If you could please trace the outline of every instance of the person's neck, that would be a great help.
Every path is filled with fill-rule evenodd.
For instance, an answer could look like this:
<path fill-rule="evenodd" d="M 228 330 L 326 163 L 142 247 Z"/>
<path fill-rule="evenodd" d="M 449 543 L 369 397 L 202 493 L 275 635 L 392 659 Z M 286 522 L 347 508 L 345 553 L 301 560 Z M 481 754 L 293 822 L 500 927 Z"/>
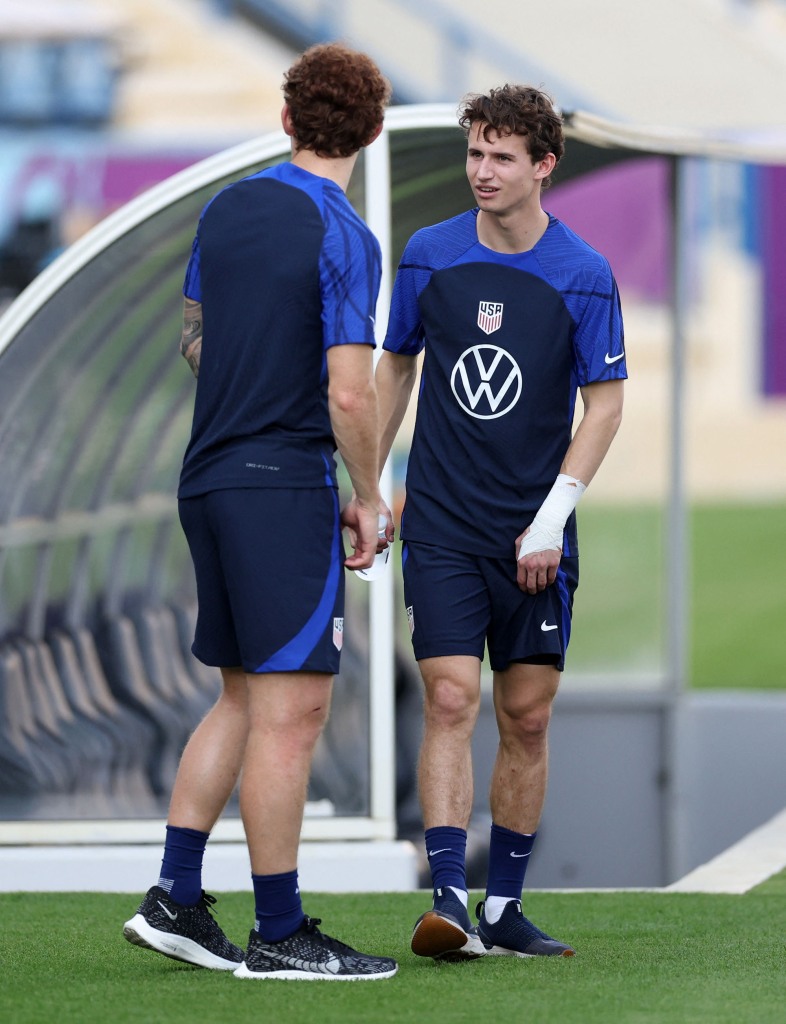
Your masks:
<path fill-rule="evenodd" d="M 511 217 L 500 217 L 486 211 L 479 211 L 477 218 L 477 233 L 480 243 L 491 250 L 503 253 L 519 253 L 531 250 L 537 243 L 548 228 L 549 220 L 548 215 L 538 204 L 537 208 Z"/>
<path fill-rule="evenodd" d="M 329 158 L 320 156 L 310 150 L 304 149 L 293 149 L 291 163 L 317 176 L 326 178 L 335 182 L 346 193 L 357 158 L 357 153 L 347 157 Z"/>

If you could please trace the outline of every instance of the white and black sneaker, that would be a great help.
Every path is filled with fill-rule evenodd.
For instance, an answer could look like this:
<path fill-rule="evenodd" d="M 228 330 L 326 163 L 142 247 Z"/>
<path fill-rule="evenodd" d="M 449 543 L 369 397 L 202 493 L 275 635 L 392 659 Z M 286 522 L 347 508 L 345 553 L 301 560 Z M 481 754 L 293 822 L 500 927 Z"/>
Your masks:
<path fill-rule="evenodd" d="M 210 908 L 217 902 L 215 897 L 203 891 L 199 902 L 194 906 L 184 906 L 175 902 L 162 887 L 154 886 L 147 893 L 134 917 L 125 923 L 123 931 L 124 937 L 133 944 L 156 951 L 168 957 L 198 966 L 218 970 L 234 971 L 243 960 L 244 954 L 242 949 L 230 942 L 210 913 Z"/>
<path fill-rule="evenodd" d="M 244 962 L 233 972 L 237 978 L 293 980 L 379 980 L 392 977 L 399 967 L 393 959 L 360 953 L 343 943 L 320 932 L 317 926 L 321 923 L 321 919 L 313 919 L 306 916 L 300 928 L 292 935 L 277 942 L 265 943 L 256 931 L 251 931 Z"/>

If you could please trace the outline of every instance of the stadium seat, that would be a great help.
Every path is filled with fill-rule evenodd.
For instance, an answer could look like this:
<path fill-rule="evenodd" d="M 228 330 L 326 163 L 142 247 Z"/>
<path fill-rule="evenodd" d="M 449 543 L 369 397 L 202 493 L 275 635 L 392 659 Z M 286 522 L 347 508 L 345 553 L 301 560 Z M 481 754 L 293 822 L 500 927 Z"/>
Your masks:
<path fill-rule="evenodd" d="M 0 647 L 0 798 L 4 808 L 9 809 L 9 801 L 16 806 L 21 802 L 27 808 L 30 797 L 47 787 L 57 787 L 59 783 L 57 770 L 48 761 L 40 746 L 35 743 L 37 730 L 31 714 L 29 698 L 26 692 L 22 659 L 18 651 L 8 645 Z"/>
<path fill-rule="evenodd" d="M 114 696 L 123 704 L 141 714 L 155 728 L 155 740 L 150 753 L 147 768 L 153 792 L 162 797 L 169 794 L 176 773 L 179 757 L 191 731 L 189 723 L 184 722 L 178 710 L 153 689 L 147 676 L 133 624 L 129 618 L 122 616 L 105 620 L 96 635 L 96 646 L 108 682 Z"/>
<path fill-rule="evenodd" d="M 150 813 L 156 809 L 146 769 L 146 764 L 154 730 L 132 710 L 123 708 L 112 696 L 104 678 L 95 685 L 95 675 L 101 671 L 89 633 L 85 630 L 84 647 L 93 652 L 93 658 L 81 658 L 74 638 L 62 630 L 52 632 L 49 642 L 63 685 L 64 692 L 72 707 L 83 717 L 93 722 L 110 743 L 110 793 L 118 808 L 128 814 Z M 99 696 L 102 690 L 106 691 L 103 697 Z"/>
<path fill-rule="evenodd" d="M 22 657 L 27 685 L 34 700 L 35 715 L 41 727 L 40 737 L 62 764 L 63 771 L 68 773 L 68 793 L 89 794 L 94 815 L 101 812 L 102 795 L 105 801 L 109 791 L 111 745 L 89 721 L 78 717 L 66 699 L 50 650 L 44 642 L 20 639 L 14 642 Z"/>
<path fill-rule="evenodd" d="M 182 716 L 193 728 L 201 719 L 213 702 L 213 695 L 200 690 L 186 669 L 180 653 L 176 627 L 173 614 L 169 608 L 143 608 L 135 617 L 135 621 L 140 651 L 148 677 L 154 689 L 173 706 L 178 708 Z"/>

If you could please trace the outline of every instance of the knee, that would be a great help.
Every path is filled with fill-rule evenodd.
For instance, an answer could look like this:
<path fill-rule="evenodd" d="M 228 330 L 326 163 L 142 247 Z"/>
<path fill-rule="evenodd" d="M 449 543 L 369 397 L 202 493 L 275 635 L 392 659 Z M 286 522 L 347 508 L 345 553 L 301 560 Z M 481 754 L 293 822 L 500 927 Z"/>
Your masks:
<path fill-rule="evenodd" d="M 329 701 L 310 703 L 304 706 L 292 706 L 284 705 L 267 709 L 265 714 L 252 713 L 250 723 L 251 731 L 263 736 L 298 746 L 309 747 L 316 743 L 324 728 L 329 716 Z"/>
<path fill-rule="evenodd" d="M 306 731 L 313 735 L 314 741 L 319 738 L 325 727 L 329 718 L 330 706 L 328 702 L 326 702 L 316 705 L 306 713 L 304 723 Z"/>
<path fill-rule="evenodd" d="M 551 700 L 545 700 L 532 704 L 504 704 L 498 709 L 497 718 L 501 739 L 507 739 L 528 746 L 535 746 L 545 743 L 551 718 Z"/>
<path fill-rule="evenodd" d="M 432 682 L 426 691 L 425 710 L 427 722 L 442 728 L 454 728 L 462 726 L 473 727 L 478 714 L 480 697 L 478 693 L 449 678 L 445 677 Z"/>
<path fill-rule="evenodd" d="M 302 736 L 305 743 L 315 743 L 323 731 L 329 716 L 329 704 L 325 702 L 319 702 L 302 709 L 299 713 L 291 715 L 287 724 L 290 731 L 297 735 Z"/>

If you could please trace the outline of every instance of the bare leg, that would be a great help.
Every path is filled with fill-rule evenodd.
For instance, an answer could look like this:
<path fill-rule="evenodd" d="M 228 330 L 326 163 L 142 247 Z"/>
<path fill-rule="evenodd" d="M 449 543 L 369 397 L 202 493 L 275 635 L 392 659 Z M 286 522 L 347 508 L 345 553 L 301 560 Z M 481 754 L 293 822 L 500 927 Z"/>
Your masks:
<path fill-rule="evenodd" d="M 424 720 L 424 736 L 419 759 L 419 787 L 425 829 L 448 827 L 466 831 L 472 811 L 473 785 L 471 741 L 480 705 L 480 660 L 469 656 L 453 656 L 420 660 L 419 665 L 425 687 Z M 471 925 L 460 891 L 467 887 L 460 880 L 465 872 L 457 864 L 461 857 L 448 839 L 439 849 L 428 853 L 435 888 L 434 907 L 419 918 L 413 931 L 411 947 L 415 955 L 450 961 L 473 959 L 484 954 L 484 947 Z M 437 858 L 447 856 L 453 859 L 449 866 Z"/>
<path fill-rule="evenodd" d="M 494 825 L 526 836 L 537 831 L 544 803 L 548 774 L 548 732 L 552 703 L 558 687 L 560 674 L 554 666 L 515 664 L 494 676 L 494 698 L 500 741 L 492 778 L 490 803 Z M 510 889 L 496 889 L 497 884 L 510 886 L 516 873 L 510 868 L 504 870 L 505 880 L 495 877 L 495 863 L 499 867 L 500 844 L 506 841 L 492 833 L 492 851 L 486 899 L 479 924 L 479 931 L 490 955 L 527 956 L 574 956 L 573 948 L 543 933 L 524 917 L 520 904 L 516 903 L 512 912 Z M 525 856 L 521 851 L 511 856 Z M 527 861 L 517 861 L 523 868 Z"/>
<path fill-rule="evenodd" d="M 240 806 L 248 843 L 252 870 L 254 875 L 271 875 L 295 870 L 312 759 L 316 743 L 328 718 L 333 678 L 328 674 L 290 673 L 272 673 L 248 676 L 249 731 L 240 790 Z"/>
<path fill-rule="evenodd" d="M 204 845 L 201 838 L 180 833 L 175 837 L 168 828 L 162 872 L 175 868 L 160 880 L 160 887 L 149 891 L 135 916 L 124 925 L 124 936 L 132 943 L 198 966 L 221 970 L 237 970 L 244 951 L 230 943 L 201 899 L 201 862 Z M 223 810 L 238 778 L 248 735 L 248 709 L 246 677 L 242 669 L 222 669 L 223 691 L 190 738 L 182 754 L 170 802 L 168 824 L 176 829 L 209 833 Z"/>
<path fill-rule="evenodd" d="M 492 777 L 490 799 L 492 818 L 496 824 L 516 832 L 528 834 L 537 831 L 545 798 L 548 774 L 548 728 L 553 700 L 558 688 L 560 674 L 554 666 L 522 664 L 511 664 L 506 671 L 494 673 L 494 702 L 500 740 Z"/>
<path fill-rule="evenodd" d="M 235 787 L 243 760 L 248 732 L 248 705 L 246 675 L 241 668 L 221 669 L 224 691 L 193 733 L 182 754 L 170 802 L 168 824 L 210 833 Z"/>
<path fill-rule="evenodd" d="M 420 660 L 419 667 L 425 684 L 424 734 L 419 761 L 419 790 L 425 828 L 448 826 L 467 829 L 473 802 L 473 786 L 471 740 L 480 705 L 480 660 L 469 656 L 452 656 Z"/>

